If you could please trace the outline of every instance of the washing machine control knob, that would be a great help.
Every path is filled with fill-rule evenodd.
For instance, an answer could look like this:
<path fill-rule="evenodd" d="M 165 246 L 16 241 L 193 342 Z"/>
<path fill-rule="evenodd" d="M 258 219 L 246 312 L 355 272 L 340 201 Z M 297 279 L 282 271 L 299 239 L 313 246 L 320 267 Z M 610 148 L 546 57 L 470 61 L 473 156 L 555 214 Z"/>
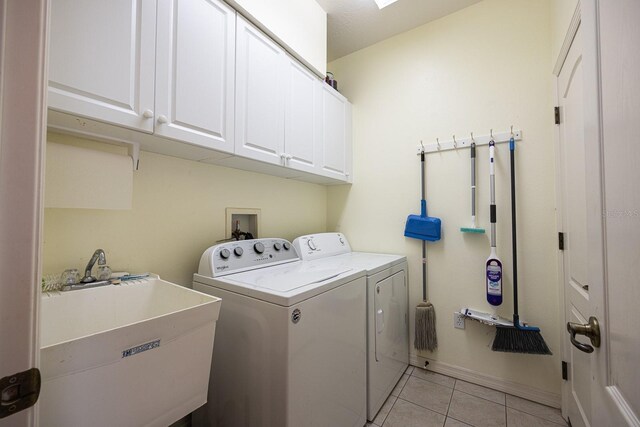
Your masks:
<path fill-rule="evenodd" d="M 280 251 L 282 247 L 281 243 L 277 242 L 275 243 L 274 243 L 273 247 L 276 251 Z"/>
<path fill-rule="evenodd" d="M 283 243 L 283 248 L 288 251 L 291 247 L 290 243 L 286 242 Z"/>
<path fill-rule="evenodd" d="M 256 253 L 261 254 L 264 252 L 265 248 L 263 244 L 259 242 L 258 242 L 254 244 L 253 247 Z"/>
<path fill-rule="evenodd" d="M 228 259 L 230 255 L 230 251 L 228 249 L 224 248 L 220 251 L 220 257 L 224 260 Z"/>
<path fill-rule="evenodd" d="M 311 250 L 315 250 L 317 249 L 315 243 L 314 244 L 313 240 L 308 240 L 307 242 L 308 246 Z"/>
<path fill-rule="evenodd" d="M 237 256 L 241 256 L 243 253 L 243 249 L 240 247 L 236 247 L 234 250 L 234 254 Z"/>

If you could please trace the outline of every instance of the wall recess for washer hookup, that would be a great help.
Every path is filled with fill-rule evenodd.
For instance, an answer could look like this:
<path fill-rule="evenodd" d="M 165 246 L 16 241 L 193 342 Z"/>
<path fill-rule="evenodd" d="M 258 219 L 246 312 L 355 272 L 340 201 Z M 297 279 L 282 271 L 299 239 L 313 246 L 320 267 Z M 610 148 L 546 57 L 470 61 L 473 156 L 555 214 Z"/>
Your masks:
<path fill-rule="evenodd" d="M 462 314 L 458 312 L 454 312 L 454 328 L 461 329 L 465 329 L 465 316 Z"/>
<path fill-rule="evenodd" d="M 240 241 L 241 240 L 245 239 L 248 233 L 255 239 L 259 238 L 260 222 L 260 218 L 261 210 L 254 208 L 226 208 L 226 212 L 225 233 L 226 239 L 231 239 L 239 236 Z"/>

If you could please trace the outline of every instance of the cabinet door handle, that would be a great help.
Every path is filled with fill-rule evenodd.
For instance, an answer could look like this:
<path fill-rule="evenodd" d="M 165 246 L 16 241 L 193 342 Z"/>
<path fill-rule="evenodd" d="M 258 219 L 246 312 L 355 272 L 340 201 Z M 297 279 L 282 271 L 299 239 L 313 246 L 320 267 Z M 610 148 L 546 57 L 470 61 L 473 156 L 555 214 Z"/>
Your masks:
<path fill-rule="evenodd" d="M 144 110 L 143 114 L 142 114 L 144 118 L 148 119 L 153 118 L 154 114 L 155 113 L 152 110 L 148 109 L 145 110 Z"/>
<path fill-rule="evenodd" d="M 157 121 L 159 122 L 157 123 L 164 124 L 168 122 L 168 121 L 167 117 L 164 115 L 159 115 Z"/>

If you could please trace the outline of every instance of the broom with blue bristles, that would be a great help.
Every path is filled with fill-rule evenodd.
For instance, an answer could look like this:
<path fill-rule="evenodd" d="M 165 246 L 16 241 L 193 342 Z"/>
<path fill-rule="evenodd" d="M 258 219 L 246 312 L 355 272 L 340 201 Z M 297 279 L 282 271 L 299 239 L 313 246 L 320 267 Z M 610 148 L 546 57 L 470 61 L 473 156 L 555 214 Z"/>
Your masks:
<path fill-rule="evenodd" d="M 511 191 L 512 213 L 512 239 L 513 261 L 513 287 L 514 303 L 513 326 L 507 326 L 497 325 L 496 336 L 493 343 L 492 350 L 497 351 L 519 353 L 548 355 L 552 354 L 540 332 L 540 328 L 521 324 L 518 312 L 517 258 L 516 225 L 515 173 L 515 141 L 512 133 L 510 140 Z"/>

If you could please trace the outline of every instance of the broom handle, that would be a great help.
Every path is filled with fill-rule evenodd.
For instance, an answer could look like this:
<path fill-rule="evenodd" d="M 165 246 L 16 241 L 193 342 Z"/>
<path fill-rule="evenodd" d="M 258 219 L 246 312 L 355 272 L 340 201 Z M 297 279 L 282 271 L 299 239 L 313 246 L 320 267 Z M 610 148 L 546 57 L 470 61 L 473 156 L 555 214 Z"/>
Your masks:
<path fill-rule="evenodd" d="M 495 189 L 495 143 L 493 139 L 490 140 L 489 146 L 490 166 L 489 164 L 490 172 L 490 213 L 491 233 L 490 240 L 491 248 L 496 248 L 496 212 Z"/>
<path fill-rule="evenodd" d="M 426 241 L 422 239 L 422 279 L 423 301 L 427 302 L 427 276 L 426 253 Z M 425 154 L 423 150 L 421 153 L 421 191 L 422 203 L 424 206 L 426 197 L 425 168 Z"/>
<path fill-rule="evenodd" d="M 518 285 L 517 262 L 517 248 L 516 225 L 516 205 L 515 182 L 515 141 L 512 135 L 509 142 L 510 152 L 511 186 L 511 196 L 512 232 L 512 245 L 513 267 L 513 279 L 514 313 L 514 324 L 519 324 L 518 303 Z"/>

